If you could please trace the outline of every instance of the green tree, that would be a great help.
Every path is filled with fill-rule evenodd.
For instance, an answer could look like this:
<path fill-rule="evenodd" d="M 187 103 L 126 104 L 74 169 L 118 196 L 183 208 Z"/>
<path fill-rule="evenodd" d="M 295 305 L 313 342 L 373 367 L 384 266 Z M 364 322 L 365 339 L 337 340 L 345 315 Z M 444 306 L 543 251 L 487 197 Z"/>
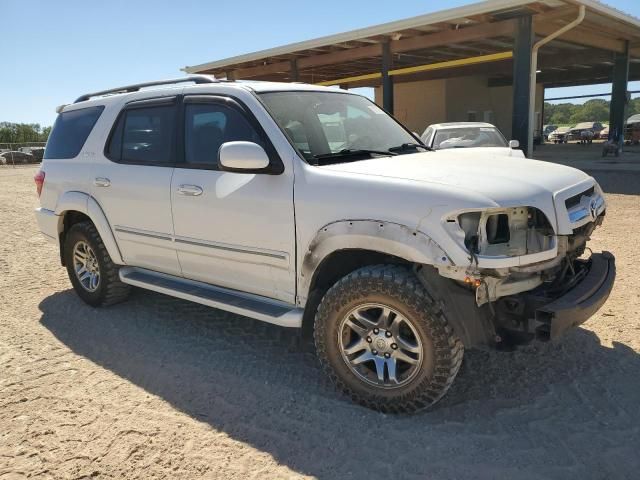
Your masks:
<path fill-rule="evenodd" d="M 39 142 L 46 142 L 51 131 L 51 127 L 42 128 L 39 124 L 31 124 L 4 122 L 0 122 L 0 143 L 16 143 Z"/>

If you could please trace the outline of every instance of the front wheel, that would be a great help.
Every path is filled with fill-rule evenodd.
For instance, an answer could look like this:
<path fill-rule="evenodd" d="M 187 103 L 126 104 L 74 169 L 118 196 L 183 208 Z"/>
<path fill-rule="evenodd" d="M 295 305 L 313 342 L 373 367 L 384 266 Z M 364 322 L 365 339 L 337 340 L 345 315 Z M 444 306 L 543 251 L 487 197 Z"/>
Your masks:
<path fill-rule="evenodd" d="M 444 395 L 452 383 L 461 365 L 464 349 L 462 343 L 452 330 L 442 309 L 411 270 L 403 266 L 381 265 L 360 269 L 343 278 L 327 292 L 321 303 L 316 316 L 314 335 L 316 347 L 321 364 L 338 388 L 362 405 L 385 412 L 414 412 L 431 406 Z"/>

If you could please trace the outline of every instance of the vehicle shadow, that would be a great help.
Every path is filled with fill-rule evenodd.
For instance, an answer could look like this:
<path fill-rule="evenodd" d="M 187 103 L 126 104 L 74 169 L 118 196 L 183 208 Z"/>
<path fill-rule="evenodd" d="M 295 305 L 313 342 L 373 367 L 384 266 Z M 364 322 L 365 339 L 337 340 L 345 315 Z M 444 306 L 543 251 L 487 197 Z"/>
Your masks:
<path fill-rule="evenodd" d="M 391 478 L 609 478 L 612 474 L 632 477 L 640 467 L 638 456 L 640 415 L 640 362 L 637 353 L 621 343 L 606 348 L 591 331 L 576 329 L 559 344 L 536 345 L 513 353 L 467 351 L 463 370 L 447 396 L 435 409 L 416 415 L 384 415 L 358 406 L 335 392 L 319 368 L 311 347 L 296 332 L 150 292 L 135 290 L 129 302 L 105 309 L 93 309 L 83 304 L 70 289 L 50 296 L 41 302 L 41 323 L 72 351 L 170 403 L 180 411 L 271 455 L 280 463 L 300 473 L 321 478 L 369 478 L 373 475 Z"/>

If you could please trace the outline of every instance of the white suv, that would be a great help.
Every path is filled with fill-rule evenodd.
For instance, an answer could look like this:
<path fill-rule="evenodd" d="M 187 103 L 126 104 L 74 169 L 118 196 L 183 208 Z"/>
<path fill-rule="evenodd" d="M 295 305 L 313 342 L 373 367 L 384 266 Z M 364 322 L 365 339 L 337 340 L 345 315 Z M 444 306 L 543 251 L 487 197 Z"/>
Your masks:
<path fill-rule="evenodd" d="M 552 340 L 569 328 L 585 321 L 606 301 L 616 276 L 613 256 L 606 252 L 582 259 L 589 236 L 606 211 L 602 192 L 595 180 L 577 169 L 536 161 L 519 162 L 488 154 L 441 158 L 384 111 L 362 96 L 310 85 L 258 82 L 225 82 L 200 76 L 136 85 L 81 96 L 75 103 L 60 108 L 36 182 L 41 204 L 36 216 L 42 233 L 59 245 L 61 260 L 78 295 L 93 307 L 123 301 L 133 285 L 279 325 L 313 331 L 318 357 L 335 384 L 357 402 L 382 411 L 414 411 L 431 405 L 446 393 L 460 367 L 464 349 L 480 346 L 507 348 L 537 340 Z"/>

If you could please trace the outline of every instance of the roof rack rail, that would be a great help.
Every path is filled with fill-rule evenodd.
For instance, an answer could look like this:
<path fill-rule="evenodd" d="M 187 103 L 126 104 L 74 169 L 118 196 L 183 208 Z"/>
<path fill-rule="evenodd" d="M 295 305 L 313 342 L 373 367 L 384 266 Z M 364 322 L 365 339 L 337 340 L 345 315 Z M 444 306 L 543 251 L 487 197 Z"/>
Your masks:
<path fill-rule="evenodd" d="M 103 96 L 108 94 L 127 93 L 138 91 L 142 88 L 155 86 L 176 84 L 180 83 L 191 82 L 198 84 L 215 83 L 221 82 L 211 75 L 190 75 L 184 77 L 171 79 L 140 83 L 116 88 L 90 93 L 85 94 L 77 98 L 74 103 L 82 102 L 94 97 Z"/>

